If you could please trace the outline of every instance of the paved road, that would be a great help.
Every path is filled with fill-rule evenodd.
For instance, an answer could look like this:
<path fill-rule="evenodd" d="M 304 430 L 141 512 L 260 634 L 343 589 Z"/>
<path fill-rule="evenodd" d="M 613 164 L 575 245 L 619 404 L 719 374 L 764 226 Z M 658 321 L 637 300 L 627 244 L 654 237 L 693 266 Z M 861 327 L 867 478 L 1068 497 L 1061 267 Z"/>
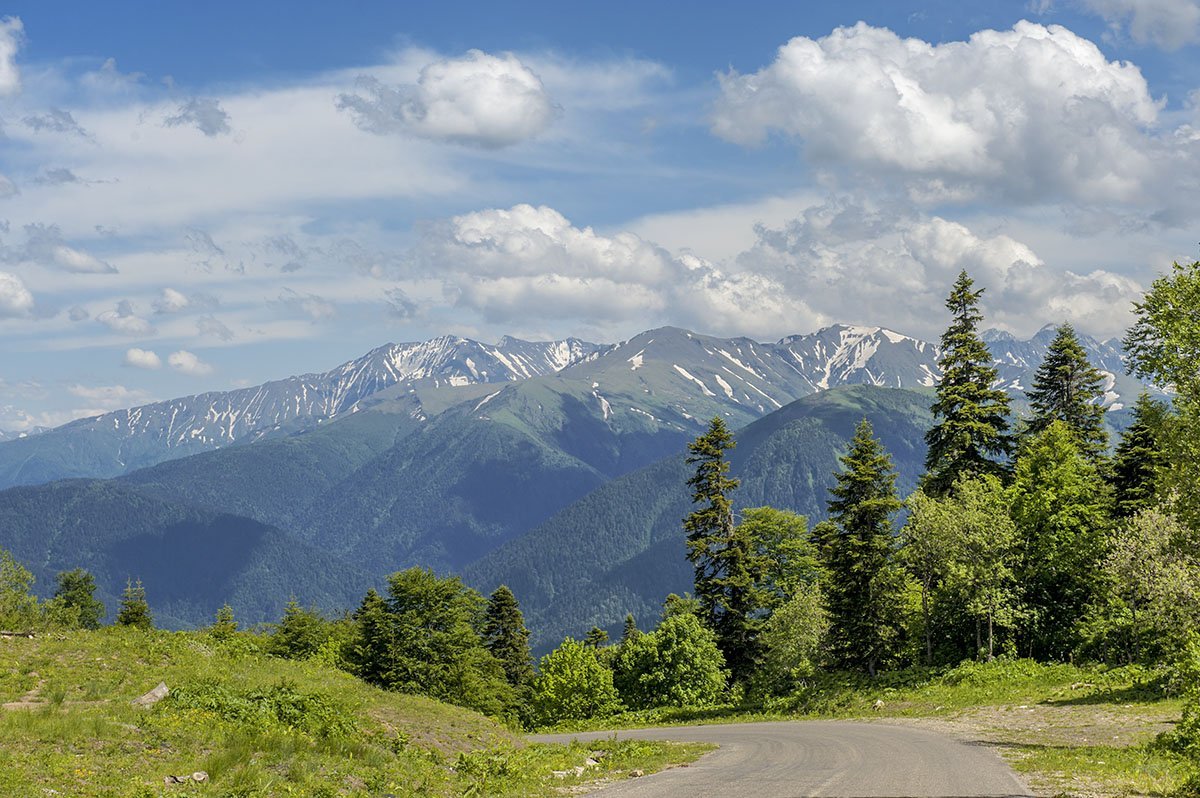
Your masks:
<path fill-rule="evenodd" d="M 1027 796 L 1032 795 L 998 756 L 983 746 L 962 743 L 934 733 L 911 728 L 868 723 L 809 721 L 754 723 L 632 730 L 615 733 L 623 738 L 713 742 L 721 747 L 690 766 L 613 784 L 595 793 L 606 798 L 705 798 L 723 796 L 738 798 L 962 798 L 986 796 Z M 554 742 L 607 738 L 614 732 L 538 736 L 533 739 Z"/>

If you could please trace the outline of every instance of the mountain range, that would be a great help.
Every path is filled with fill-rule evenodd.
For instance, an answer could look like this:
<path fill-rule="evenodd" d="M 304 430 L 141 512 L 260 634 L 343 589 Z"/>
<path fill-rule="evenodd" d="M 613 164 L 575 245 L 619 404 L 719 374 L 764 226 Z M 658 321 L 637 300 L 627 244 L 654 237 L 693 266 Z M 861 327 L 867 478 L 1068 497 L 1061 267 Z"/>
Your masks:
<path fill-rule="evenodd" d="M 936 345 L 883 329 L 842 325 L 769 343 L 660 328 L 611 346 L 578 341 L 528 342 L 506 337 L 493 346 L 457 337 L 382 347 L 333 370 L 226 393 L 210 393 L 120 411 L 0 444 L 0 487 L 23 486 L 0 492 L 0 543 L 30 562 L 44 590 L 57 570 L 80 565 L 94 571 L 106 597 L 115 597 L 128 578 L 202 571 L 209 576 L 153 582 L 171 624 L 201 623 L 228 599 L 247 622 L 273 619 L 290 595 L 327 607 L 347 607 L 381 574 L 414 564 L 460 573 L 484 590 L 508 582 L 522 600 L 540 641 L 618 622 L 627 611 L 649 612 L 667 592 L 688 588 L 679 525 L 688 503 L 681 452 L 715 414 L 739 431 L 733 466 L 742 483 L 739 507 L 772 504 L 819 518 L 840 454 L 860 417 L 871 418 L 896 459 L 901 487 L 911 487 L 920 469 L 939 352 Z M 1027 342 L 997 332 L 986 335 L 1004 386 L 1019 398 L 1055 332 L 1049 327 Z M 1115 420 L 1143 387 L 1123 374 L 1116 344 L 1083 339 L 1092 362 L 1106 373 L 1106 404 Z"/>

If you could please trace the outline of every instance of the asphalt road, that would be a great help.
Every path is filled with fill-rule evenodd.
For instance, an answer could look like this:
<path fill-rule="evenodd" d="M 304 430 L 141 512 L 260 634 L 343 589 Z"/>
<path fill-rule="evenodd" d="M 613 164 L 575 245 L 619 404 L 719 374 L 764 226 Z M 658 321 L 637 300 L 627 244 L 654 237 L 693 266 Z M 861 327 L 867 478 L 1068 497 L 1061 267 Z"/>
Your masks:
<path fill-rule="evenodd" d="M 614 784 L 593 793 L 606 798 L 703 798 L 725 796 L 736 798 L 949 798 L 1027 796 L 1032 795 L 998 756 L 984 746 L 961 743 L 929 731 L 871 723 L 807 721 L 734 724 L 616 731 L 618 738 L 713 742 L 721 747 L 692 765 Z M 534 740 L 558 742 L 607 738 L 615 732 L 536 736 Z"/>

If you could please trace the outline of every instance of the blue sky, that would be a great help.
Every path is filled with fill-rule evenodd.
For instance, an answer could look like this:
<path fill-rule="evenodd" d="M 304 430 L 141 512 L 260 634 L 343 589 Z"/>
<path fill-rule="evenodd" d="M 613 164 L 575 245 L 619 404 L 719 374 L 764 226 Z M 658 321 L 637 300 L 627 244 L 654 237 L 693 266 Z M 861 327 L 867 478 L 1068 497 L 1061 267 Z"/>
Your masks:
<path fill-rule="evenodd" d="M 689 3 L 505 4 L 54 2 L 7 5 L 0 33 L 0 430 L 19 430 L 167 397 L 227 388 L 330 367 L 384 343 L 449 333 L 492 340 L 504 335 L 616 340 L 661 323 L 768 340 L 838 322 L 879 325 L 930 338 L 941 330 L 940 300 L 952 275 L 965 266 L 986 288 L 988 323 L 1023 335 L 1064 319 L 1101 338 L 1121 333 L 1133 299 L 1172 259 L 1195 258 L 1200 185 L 1198 0 L 1036 0 L 1032 2 Z"/>

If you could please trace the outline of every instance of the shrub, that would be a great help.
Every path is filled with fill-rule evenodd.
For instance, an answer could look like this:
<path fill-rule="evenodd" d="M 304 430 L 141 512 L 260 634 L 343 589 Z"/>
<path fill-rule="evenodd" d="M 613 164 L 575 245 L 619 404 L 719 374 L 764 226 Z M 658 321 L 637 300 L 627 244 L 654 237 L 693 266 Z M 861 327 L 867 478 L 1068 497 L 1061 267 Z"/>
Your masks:
<path fill-rule="evenodd" d="M 594 650 L 568 637 L 559 648 L 542 658 L 540 662 L 540 672 L 535 680 L 530 701 L 531 717 L 535 725 L 549 725 L 566 720 L 583 720 L 613 714 L 621 709 L 620 699 L 614 686 L 612 671 L 600 663 Z"/>
<path fill-rule="evenodd" d="M 625 642 L 619 647 L 614 664 L 614 681 L 624 702 L 632 708 L 642 709 L 660 706 L 691 707 L 707 706 L 716 702 L 726 687 L 723 655 L 717 647 L 714 634 L 693 614 L 670 615 L 653 633 L 640 635 Z"/>
<path fill-rule="evenodd" d="M 215 681 L 205 681 L 175 689 L 164 704 L 167 708 L 177 710 L 193 710 L 213 715 L 228 723 L 243 729 L 265 732 L 280 729 L 298 730 L 316 737 L 337 737 L 349 735 L 355 728 L 349 712 L 324 694 L 302 692 L 291 682 L 281 681 L 270 687 L 241 691 L 232 689 Z"/>

